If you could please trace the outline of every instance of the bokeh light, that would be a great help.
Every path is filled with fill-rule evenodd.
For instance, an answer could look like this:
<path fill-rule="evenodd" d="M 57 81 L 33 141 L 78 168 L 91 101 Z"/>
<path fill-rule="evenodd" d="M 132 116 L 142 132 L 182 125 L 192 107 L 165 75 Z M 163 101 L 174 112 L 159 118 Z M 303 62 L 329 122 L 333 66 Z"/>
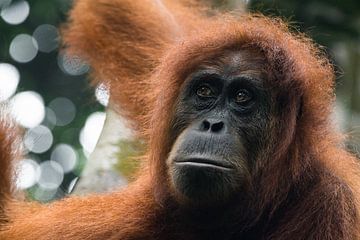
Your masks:
<path fill-rule="evenodd" d="M 45 109 L 45 117 L 42 123 L 43 125 L 48 127 L 49 129 L 53 129 L 56 125 L 57 120 L 55 112 L 51 109 L 51 108 L 47 107 Z"/>
<path fill-rule="evenodd" d="M 18 84 L 19 84 L 20 76 L 19 72 L 16 67 L 10 64 L 6 63 L 0 63 L 0 101 L 2 101 L 6 100 L 12 96 L 16 91 Z"/>
<path fill-rule="evenodd" d="M 96 88 L 95 92 L 95 96 L 99 103 L 103 105 L 103 106 L 107 106 L 109 102 L 110 95 L 109 92 L 109 88 L 104 84 L 99 84 Z"/>
<path fill-rule="evenodd" d="M 40 124 L 43 120 L 45 116 L 45 109 L 44 102 L 42 98 L 38 93 L 31 91 L 25 91 L 16 94 L 11 100 L 11 112 L 14 117 L 18 123 L 27 128 L 32 128 Z"/>
<path fill-rule="evenodd" d="M 3 7 L 0 14 L 4 21 L 8 23 L 9 24 L 16 25 L 21 23 L 25 21 L 28 16 L 30 11 L 30 7 L 28 2 L 26 1 L 17 1 L 7 6 Z"/>
<path fill-rule="evenodd" d="M 27 149 L 32 152 L 37 153 L 43 153 L 47 151 L 52 145 L 53 141 L 53 137 L 52 133 L 48 127 L 41 125 L 39 125 L 27 131 L 24 137 L 24 144 Z"/>
<path fill-rule="evenodd" d="M 45 189 L 41 187 L 38 187 L 33 194 L 33 198 L 38 201 L 43 202 L 47 202 L 52 200 L 56 197 L 57 189 L 49 189 L 45 188 Z"/>
<path fill-rule="evenodd" d="M 37 54 L 38 50 L 38 46 L 36 40 L 31 36 L 27 34 L 18 34 L 12 41 L 10 45 L 9 52 L 11 57 L 16 61 L 20 63 L 25 63 L 29 62 L 35 58 Z"/>
<path fill-rule="evenodd" d="M 67 98 L 59 97 L 60 98 L 56 98 L 50 102 L 48 107 L 55 113 L 56 119 L 56 123 L 54 123 L 58 126 L 65 126 L 73 121 L 75 117 L 76 113 L 76 108 L 73 102 Z"/>
<path fill-rule="evenodd" d="M 37 175 L 39 166 L 37 162 L 31 159 L 24 159 L 20 161 L 18 166 L 16 184 L 17 188 L 22 189 L 26 189 L 31 187 L 36 183 L 37 179 Z"/>
<path fill-rule="evenodd" d="M 54 50 L 58 47 L 59 43 L 59 34 L 57 29 L 55 26 L 48 24 L 43 24 L 39 26 L 38 26 L 33 33 L 33 37 L 37 42 L 39 51 L 43 52 L 48 53 Z"/>
<path fill-rule="evenodd" d="M 9 6 L 9 5 L 11 2 L 11 0 L 0 0 L 0 8 L 2 8 L 8 6 Z"/>
<path fill-rule="evenodd" d="M 105 122 L 106 114 L 103 112 L 95 112 L 90 115 L 87 119 L 85 125 L 81 131 L 80 134 L 80 142 L 83 148 L 85 155 L 89 156 L 88 155 L 93 152 L 94 149 L 100 136 Z"/>
<path fill-rule="evenodd" d="M 52 160 L 58 163 L 62 166 L 64 172 L 67 173 L 73 170 L 76 166 L 78 157 L 76 152 L 74 148 L 71 146 L 67 144 L 58 144 L 54 149 L 51 154 L 51 160 Z"/>
<path fill-rule="evenodd" d="M 39 173 L 37 182 L 41 188 L 46 189 L 57 189 L 61 184 L 64 178 L 64 172 L 60 164 L 54 161 L 45 161 L 40 164 L 39 169 Z"/>
<path fill-rule="evenodd" d="M 84 74 L 89 71 L 89 65 L 84 61 L 80 58 L 76 56 L 69 56 L 66 54 L 59 54 L 58 57 L 58 62 L 59 68 L 65 73 L 74 76 L 76 76 Z"/>
<path fill-rule="evenodd" d="M 85 74 L 89 71 L 89 65 L 79 57 L 66 55 L 65 51 L 59 53 L 60 39 L 59 28 L 54 23 L 60 23 L 71 5 L 71 0 L 43 2 L 24 0 L 0 0 L 0 23 L 1 27 L 0 70 L 0 102 L 9 101 L 10 112 L 19 124 L 24 128 L 23 145 L 27 154 L 19 163 L 17 170 L 16 186 L 20 189 L 26 189 L 28 198 L 46 202 L 59 198 L 70 192 L 77 182 L 79 172 L 86 160 L 85 151 L 79 143 L 81 125 L 85 127 L 87 116 L 96 111 L 102 111 L 108 103 L 108 89 L 104 86 L 100 86 L 96 95 L 97 101 L 89 105 L 88 95 L 94 96 L 94 89 L 88 87 Z M 87 127 L 86 134 L 95 143 L 92 145 L 87 143 L 88 149 L 94 148 L 102 128 L 102 122 L 92 130 L 100 128 L 95 135 L 90 132 L 91 127 Z"/>

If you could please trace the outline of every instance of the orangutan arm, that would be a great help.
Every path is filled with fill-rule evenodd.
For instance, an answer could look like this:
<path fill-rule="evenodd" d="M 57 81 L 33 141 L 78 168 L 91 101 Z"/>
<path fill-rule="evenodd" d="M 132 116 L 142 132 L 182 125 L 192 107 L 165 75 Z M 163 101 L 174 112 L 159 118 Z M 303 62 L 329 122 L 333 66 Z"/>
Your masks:
<path fill-rule="evenodd" d="M 30 240 L 56 240 L 65 239 L 69 240 L 98 239 L 151 239 L 154 232 L 152 230 L 154 221 L 150 218 L 154 217 L 157 207 L 152 197 L 150 190 L 143 186 L 135 184 L 124 191 L 110 194 L 100 195 L 85 197 L 70 197 L 54 203 L 49 204 L 27 203 L 14 202 L 9 204 L 8 216 L 11 221 L 0 233 L 0 239 L 5 240 L 23 239 Z"/>

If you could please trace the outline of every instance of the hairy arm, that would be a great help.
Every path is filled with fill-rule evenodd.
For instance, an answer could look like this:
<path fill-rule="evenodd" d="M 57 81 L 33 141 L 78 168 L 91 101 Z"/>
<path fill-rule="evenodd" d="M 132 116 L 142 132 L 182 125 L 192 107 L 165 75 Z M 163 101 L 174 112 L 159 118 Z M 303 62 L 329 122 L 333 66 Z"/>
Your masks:
<path fill-rule="evenodd" d="M 5 240 L 21 239 L 32 240 L 50 240 L 65 239 L 69 240 L 92 239 L 151 239 L 153 233 L 152 229 L 155 222 L 151 219 L 156 215 L 156 204 L 152 197 L 150 188 L 135 184 L 127 189 L 117 193 L 84 197 L 72 197 L 50 204 L 43 205 L 36 203 L 22 203 L 14 202 L 9 205 L 9 216 L 11 221 L 0 233 L 0 239 Z"/>

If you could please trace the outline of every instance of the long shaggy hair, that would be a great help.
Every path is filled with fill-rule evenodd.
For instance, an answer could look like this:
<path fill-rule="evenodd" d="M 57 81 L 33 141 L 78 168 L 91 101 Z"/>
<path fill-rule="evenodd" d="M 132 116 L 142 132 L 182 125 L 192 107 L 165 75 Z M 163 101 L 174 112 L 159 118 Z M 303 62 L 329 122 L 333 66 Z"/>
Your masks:
<path fill-rule="evenodd" d="M 72 197 L 46 206 L 9 200 L 12 159 L 9 141 L 11 131 L 3 120 L 0 130 L 1 135 L 6 136 L 5 140 L 0 140 L 0 196 L 1 216 L 6 223 L 0 232 L 0 239 L 194 239 L 208 239 L 216 236 L 220 239 L 244 238 L 249 239 L 338 239 L 352 240 L 359 238 L 359 196 L 360 184 L 358 160 L 344 149 L 342 135 L 338 133 L 330 117 L 334 100 L 334 70 L 326 57 L 310 39 L 292 30 L 282 20 L 255 14 L 229 14 L 216 12 L 196 2 L 187 1 L 155 0 L 77 0 L 70 14 L 69 22 L 63 29 L 64 42 L 69 53 L 81 56 L 92 66 L 92 85 L 103 83 L 109 86 L 111 106 L 130 121 L 130 125 L 147 144 L 148 148 L 138 179 L 122 191 L 105 195 L 80 198 Z M 259 159 L 252 177 L 253 197 L 246 205 L 233 204 L 229 207 L 231 211 L 221 230 L 213 231 L 189 227 L 187 221 L 179 219 L 179 206 L 172 200 L 165 161 L 173 143 L 170 133 L 175 102 L 185 79 L 198 65 L 227 51 L 235 51 L 244 48 L 255 48 L 262 52 L 268 64 L 269 84 L 278 97 L 274 100 L 282 105 L 274 123 L 274 132 L 270 133 L 271 147 Z M 251 210 L 246 212 L 245 207 Z"/>

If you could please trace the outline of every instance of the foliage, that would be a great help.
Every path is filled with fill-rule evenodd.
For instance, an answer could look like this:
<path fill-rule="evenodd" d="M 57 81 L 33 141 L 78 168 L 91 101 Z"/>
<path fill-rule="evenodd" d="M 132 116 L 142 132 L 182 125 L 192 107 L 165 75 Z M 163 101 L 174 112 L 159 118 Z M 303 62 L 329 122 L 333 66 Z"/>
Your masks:
<path fill-rule="evenodd" d="M 118 161 L 116 165 L 115 164 L 115 169 L 119 171 L 122 175 L 128 179 L 128 180 L 131 179 L 141 163 L 140 162 L 139 157 L 144 154 L 146 146 L 143 142 L 136 140 L 123 140 L 119 141 L 118 146 L 119 152 L 118 150 L 117 157 Z"/>

